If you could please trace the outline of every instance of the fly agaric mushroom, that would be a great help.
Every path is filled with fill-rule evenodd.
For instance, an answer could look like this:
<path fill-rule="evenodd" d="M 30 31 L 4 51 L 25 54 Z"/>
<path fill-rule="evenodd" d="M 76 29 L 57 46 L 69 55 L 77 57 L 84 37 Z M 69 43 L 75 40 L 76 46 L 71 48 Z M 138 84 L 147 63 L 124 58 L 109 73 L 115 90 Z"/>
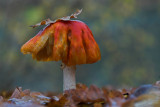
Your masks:
<path fill-rule="evenodd" d="M 32 26 L 32 27 L 36 27 L 42 25 L 47 25 L 44 29 L 39 32 L 36 36 L 31 39 L 21 47 L 21 52 L 24 54 L 32 53 L 32 58 L 38 61 L 59 61 L 61 60 L 63 64 L 63 79 L 64 77 L 63 84 L 63 90 L 75 89 L 76 88 L 75 77 L 76 65 L 85 64 L 89 64 L 97 62 L 101 57 L 100 51 L 91 31 L 88 26 L 84 23 L 80 21 L 76 20 L 69 20 L 72 18 L 76 18 L 78 14 L 80 14 L 82 10 L 78 10 L 78 11 L 70 16 L 64 17 L 54 21 L 52 21 L 49 19 L 43 21 L 37 24 Z"/>

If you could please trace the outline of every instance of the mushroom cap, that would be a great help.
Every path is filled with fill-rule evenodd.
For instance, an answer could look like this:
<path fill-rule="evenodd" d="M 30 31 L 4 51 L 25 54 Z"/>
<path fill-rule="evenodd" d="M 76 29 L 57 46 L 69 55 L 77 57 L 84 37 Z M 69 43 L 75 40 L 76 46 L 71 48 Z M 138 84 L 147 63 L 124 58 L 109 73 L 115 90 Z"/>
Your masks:
<path fill-rule="evenodd" d="M 21 52 L 25 54 L 31 53 L 32 54 L 32 58 L 37 60 L 38 61 L 60 61 L 60 60 L 65 64 L 69 66 L 83 64 L 90 64 L 98 61 L 101 57 L 100 50 L 98 46 L 98 45 L 94 39 L 93 35 L 91 31 L 88 26 L 84 23 L 80 21 L 76 20 L 61 20 L 54 23 L 52 23 L 47 26 L 43 29 L 35 36 L 27 42 L 21 47 Z"/>

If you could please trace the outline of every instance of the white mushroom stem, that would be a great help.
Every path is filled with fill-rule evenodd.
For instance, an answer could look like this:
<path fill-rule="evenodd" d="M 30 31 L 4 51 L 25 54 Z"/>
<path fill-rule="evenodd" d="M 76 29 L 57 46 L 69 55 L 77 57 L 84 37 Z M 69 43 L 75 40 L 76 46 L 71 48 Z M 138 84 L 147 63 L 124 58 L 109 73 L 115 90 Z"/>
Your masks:
<path fill-rule="evenodd" d="M 63 70 L 63 91 L 71 89 L 76 89 L 76 82 L 75 78 L 76 66 L 70 66 L 64 65 Z"/>

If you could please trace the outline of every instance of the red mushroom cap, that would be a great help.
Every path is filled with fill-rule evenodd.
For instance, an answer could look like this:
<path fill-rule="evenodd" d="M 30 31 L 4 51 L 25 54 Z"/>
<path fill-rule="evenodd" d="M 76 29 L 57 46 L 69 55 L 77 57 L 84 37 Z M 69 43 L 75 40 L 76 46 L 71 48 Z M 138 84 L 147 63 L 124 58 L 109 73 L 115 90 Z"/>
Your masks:
<path fill-rule="evenodd" d="M 36 36 L 31 39 L 21 47 L 21 52 L 25 54 L 30 53 L 32 54 L 33 59 L 35 59 L 39 61 L 57 61 L 62 60 L 63 63 L 69 66 L 73 65 L 86 64 L 97 62 L 99 59 L 100 61 L 101 56 L 99 48 L 95 40 L 91 31 L 86 24 L 80 21 L 76 20 L 60 20 L 50 24 L 49 25 L 39 32 Z"/>

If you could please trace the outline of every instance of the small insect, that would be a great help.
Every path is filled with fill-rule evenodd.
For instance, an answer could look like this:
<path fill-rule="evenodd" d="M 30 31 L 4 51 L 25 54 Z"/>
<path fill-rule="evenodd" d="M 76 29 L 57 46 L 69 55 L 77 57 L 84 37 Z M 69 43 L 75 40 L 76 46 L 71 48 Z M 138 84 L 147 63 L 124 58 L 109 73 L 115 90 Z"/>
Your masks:
<path fill-rule="evenodd" d="M 65 64 L 63 63 L 62 62 L 60 66 L 62 70 L 65 68 Z"/>

